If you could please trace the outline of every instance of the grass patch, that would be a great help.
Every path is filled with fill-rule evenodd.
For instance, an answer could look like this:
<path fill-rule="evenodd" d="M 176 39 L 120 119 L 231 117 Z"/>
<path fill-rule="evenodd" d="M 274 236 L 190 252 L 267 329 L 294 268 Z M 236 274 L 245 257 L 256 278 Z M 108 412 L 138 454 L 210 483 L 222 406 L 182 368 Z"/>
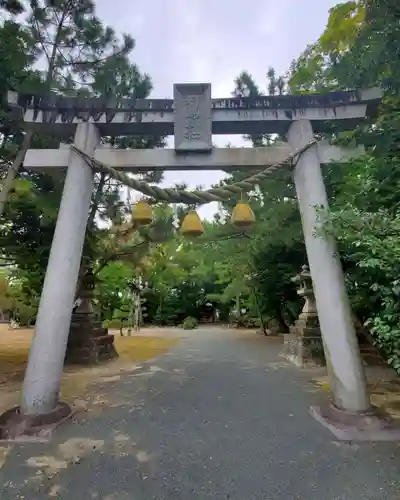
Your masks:
<path fill-rule="evenodd" d="M 70 402 L 81 394 L 91 384 L 101 377 L 124 371 L 135 363 L 147 361 L 163 354 L 179 342 L 179 338 L 169 337 L 164 337 L 160 335 L 138 336 L 125 337 L 115 336 L 115 345 L 119 356 L 116 360 L 93 366 L 69 366 L 65 367 L 60 394 L 62 399 Z M 34 333 L 32 329 L 9 329 L 7 325 L 0 325 L 0 413 L 10 407 L 18 404 L 20 385 L 25 373 L 30 347 Z"/>
<path fill-rule="evenodd" d="M 397 377 L 391 380 L 381 379 L 374 379 L 369 378 L 368 383 L 368 389 L 372 405 L 385 411 L 393 418 L 400 421 L 400 379 Z M 329 381 L 327 376 L 323 376 L 313 379 L 313 381 L 317 386 L 326 391 L 330 391 Z"/>
<path fill-rule="evenodd" d="M 130 361 L 146 361 L 163 354 L 179 342 L 179 338 L 165 338 L 161 336 L 144 337 L 136 336 L 129 337 L 123 336 L 125 337 L 115 337 L 115 342 L 116 348 L 121 360 Z"/>

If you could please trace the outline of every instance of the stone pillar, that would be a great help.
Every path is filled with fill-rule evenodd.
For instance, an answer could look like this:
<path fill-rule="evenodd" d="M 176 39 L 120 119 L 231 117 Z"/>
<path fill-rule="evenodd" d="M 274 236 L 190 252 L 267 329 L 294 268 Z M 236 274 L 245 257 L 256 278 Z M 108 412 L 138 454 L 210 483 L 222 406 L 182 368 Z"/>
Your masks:
<path fill-rule="evenodd" d="M 315 295 L 329 377 L 335 406 L 340 409 L 352 412 L 364 412 L 370 410 L 370 403 L 367 391 L 365 375 L 361 360 L 356 334 L 352 319 L 350 304 L 345 286 L 343 272 L 334 239 L 319 232 L 323 225 L 323 215 L 328 211 L 328 202 L 316 146 L 312 146 L 299 157 L 294 172 L 294 179 L 301 216 L 305 242 Z M 311 123 L 307 120 L 293 121 L 288 134 L 288 140 L 293 149 L 298 149 L 314 138 Z"/>
<path fill-rule="evenodd" d="M 63 193 L 42 292 L 36 324 L 35 334 L 30 352 L 22 390 L 21 413 L 25 415 L 40 415 L 52 412 L 57 405 L 74 299 L 93 187 L 93 174 L 91 169 L 79 155 L 71 151 L 71 157 L 65 181 Z M 83 122 L 77 126 L 75 137 L 75 145 L 87 154 L 92 155 L 101 138 L 94 124 Z"/>

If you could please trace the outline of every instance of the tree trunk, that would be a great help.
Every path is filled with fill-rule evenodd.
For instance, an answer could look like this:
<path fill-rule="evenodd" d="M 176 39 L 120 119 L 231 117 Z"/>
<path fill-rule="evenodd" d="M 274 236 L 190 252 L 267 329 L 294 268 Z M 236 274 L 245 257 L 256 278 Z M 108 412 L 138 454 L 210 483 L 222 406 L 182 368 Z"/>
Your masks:
<path fill-rule="evenodd" d="M 275 318 L 279 325 L 280 334 L 281 333 L 287 333 L 289 332 L 289 328 L 283 316 L 281 309 L 277 309 L 276 312 L 276 318 Z"/>
<path fill-rule="evenodd" d="M 105 173 L 101 173 L 100 178 L 94 198 L 91 209 L 88 219 L 88 223 L 87 225 L 88 231 L 90 231 L 94 222 L 95 216 L 98 209 L 98 206 L 101 200 L 101 197 L 105 183 L 106 179 L 106 175 Z"/>
<path fill-rule="evenodd" d="M 266 335 L 267 337 L 267 329 L 264 321 L 259 303 L 257 294 L 255 289 L 253 286 L 253 295 L 255 300 L 257 311 L 260 321 L 262 330 L 265 336 Z"/>
<path fill-rule="evenodd" d="M 11 166 L 8 170 L 1 189 L 0 194 L 0 217 L 3 215 L 8 196 L 12 188 L 13 182 L 20 168 L 23 163 L 26 153 L 30 146 L 31 141 L 33 136 L 33 131 L 27 131 L 24 137 L 21 147 L 16 156 Z"/>

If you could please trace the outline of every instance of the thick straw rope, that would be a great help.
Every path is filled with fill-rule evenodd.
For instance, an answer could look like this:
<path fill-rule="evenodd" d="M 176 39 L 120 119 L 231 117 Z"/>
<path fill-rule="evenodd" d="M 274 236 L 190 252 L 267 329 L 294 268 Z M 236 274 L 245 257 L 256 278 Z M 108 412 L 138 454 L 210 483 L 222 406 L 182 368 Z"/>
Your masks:
<path fill-rule="evenodd" d="M 147 183 L 128 176 L 124 173 L 112 167 L 106 165 L 83 152 L 74 145 L 71 145 L 71 149 L 82 157 L 93 170 L 98 171 L 106 172 L 119 182 L 150 197 L 156 201 L 161 201 L 169 203 L 200 204 L 204 204 L 215 201 L 224 201 L 228 199 L 233 195 L 237 195 L 250 190 L 269 175 L 287 164 L 292 164 L 297 157 L 316 144 L 318 140 L 314 139 L 304 146 L 300 148 L 283 160 L 241 181 L 204 191 L 199 190 L 189 191 L 169 188 L 165 189 L 156 186 L 152 186 Z M 266 154 L 268 150 L 266 147 Z"/>

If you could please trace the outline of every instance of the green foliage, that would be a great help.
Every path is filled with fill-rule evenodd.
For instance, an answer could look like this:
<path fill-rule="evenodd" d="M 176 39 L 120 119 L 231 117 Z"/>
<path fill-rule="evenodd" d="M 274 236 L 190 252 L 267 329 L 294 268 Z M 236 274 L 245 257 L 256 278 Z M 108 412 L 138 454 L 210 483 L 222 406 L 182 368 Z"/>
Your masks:
<path fill-rule="evenodd" d="M 18 0 L 0 0 L 0 8 L 5 10 L 8 13 L 13 15 L 17 15 L 23 13 L 25 9 L 24 10 L 24 5 L 22 1 Z"/>
<path fill-rule="evenodd" d="M 400 273 L 399 214 L 400 199 L 397 187 L 400 181 L 399 132 L 400 119 L 399 108 L 400 99 L 399 40 L 400 32 L 398 3 L 393 1 L 366 0 L 341 4 L 332 9 L 326 29 L 318 41 L 304 52 L 297 62 L 293 64 L 289 84 L 293 91 L 380 87 L 385 90 L 385 96 L 379 114 L 352 135 L 355 139 L 367 147 L 366 156 L 351 162 L 336 176 L 335 185 L 331 194 L 331 213 L 326 227 L 338 240 L 347 283 L 355 314 L 369 329 L 377 345 L 387 357 L 388 361 L 396 370 L 400 372 L 400 359 L 399 328 L 400 320 L 398 286 Z"/>
<path fill-rule="evenodd" d="M 0 319 L 4 318 L 4 313 L 10 310 L 13 306 L 14 301 L 13 300 L 12 293 L 10 285 L 9 277 L 5 274 L 1 274 L 0 277 Z"/>
<path fill-rule="evenodd" d="M 103 321 L 103 325 L 105 328 L 121 330 L 123 326 L 122 317 L 122 315 L 118 315 L 118 312 L 116 317 L 112 319 L 108 319 Z"/>
<path fill-rule="evenodd" d="M 245 314 L 246 315 L 240 315 L 233 318 L 230 324 L 231 327 L 247 329 L 246 328 L 250 329 L 259 328 L 263 325 L 262 324 L 260 318 L 256 317 L 253 317 L 249 315 Z"/>
<path fill-rule="evenodd" d="M 306 48 L 298 59 L 292 62 L 289 75 L 288 85 L 291 92 L 306 92 L 313 91 L 319 92 L 341 88 L 341 83 L 337 78 L 337 66 L 354 45 L 360 31 L 364 25 L 365 15 L 365 7 L 364 2 L 356 1 L 350 1 L 344 3 L 340 3 L 331 9 L 327 25 L 322 35 L 317 41 Z"/>
<path fill-rule="evenodd" d="M 97 277 L 98 279 L 96 290 L 100 308 L 104 319 L 111 319 L 114 317 L 115 311 L 124 309 L 124 305 L 128 302 L 130 295 L 128 286 L 129 281 L 132 277 L 132 270 L 126 265 L 120 262 L 112 262 L 101 270 Z"/>
<path fill-rule="evenodd" d="M 392 160 L 389 169 L 386 162 L 372 156 L 369 156 L 351 164 L 344 178 L 343 191 L 339 192 L 333 204 L 327 228 L 338 240 L 343 258 L 347 282 L 355 311 L 369 329 L 391 364 L 398 370 L 400 365 L 399 334 L 400 315 L 398 278 L 400 274 L 400 244 L 398 236 L 400 229 L 400 216 L 398 209 L 400 199 L 396 186 L 400 173 L 399 162 Z"/>
<path fill-rule="evenodd" d="M 190 316 L 185 318 L 182 324 L 182 328 L 186 330 L 190 330 L 194 329 L 198 326 L 198 322 L 196 318 Z"/>
<path fill-rule="evenodd" d="M 149 76 L 140 72 L 137 66 L 130 61 L 129 56 L 134 46 L 134 40 L 128 35 L 118 36 L 112 28 L 104 25 L 96 16 L 94 2 L 87 0 L 68 1 L 64 0 L 24 3 L 26 16 L 17 21 L 13 18 L 0 25 L 0 94 L 2 114 L 0 122 L 0 179 L 9 174 L 11 166 L 26 136 L 5 112 L 5 98 L 8 90 L 13 89 L 35 93 L 43 93 L 50 89 L 65 95 L 104 96 L 114 102 L 115 98 L 147 98 L 153 87 Z M 28 286 L 38 293 L 42 283 L 51 245 L 64 179 L 62 174 L 51 175 L 36 174 L 19 169 L 18 177 L 11 183 L 9 195 L 5 182 L 2 187 L 8 198 L 5 211 L 0 220 L 1 255 L 23 272 Z M 108 224 L 118 225 L 125 221 L 130 211 L 129 200 L 122 199 L 122 192 L 117 184 L 106 175 L 96 175 L 84 252 L 95 263 L 100 260 L 102 267 L 109 261 L 119 258 L 121 245 L 125 257 L 131 247 L 115 237 L 110 248 L 111 239 L 101 225 Z M 134 137 L 130 138 L 111 137 L 103 139 L 114 147 L 128 148 L 158 147 L 164 144 L 163 138 Z M 27 146 L 33 148 L 58 148 L 60 138 L 42 135 L 31 138 Z M 162 172 L 158 171 L 156 175 L 142 175 L 158 183 L 162 178 Z M 0 7 L 15 10 L 11 2 L 3 2 Z M 73 137 L 62 137 L 63 142 L 71 142 Z M 34 65 L 44 70 L 40 72 L 32 69 Z M 130 241 L 133 247 L 138 242 Z"/>
<path fill-rule="evenodd" d="M 291 66 L 287 84 L 291 92 L 327 91 L 354 88 L 366 88 L 378 85 L 386 89 L 385 98 L 378 114 L 354 132 L 345 134 L 336 132 L 332 139 L 364 144 L 367 152 L 366 156 L 341 167 L 332 165 L 323 172 L 331 205 L 330 216 L 325 229 L 333 234 L 338 241 L 347 284 L 356 317 L 367 325 L 378 346 L 385 352 L 391 365 L 399 369 L 400 359 L 398 335 L 400 320 L 398 309 L 399 249 L 399 166 L 400 94 L 398 5 L 394 1 L 382 2 L 369 0 L 340 3 L 331 10 L 326 28 L 318 40 L 307 48 Z M 290 278 L 299 272 L 301 266 L 307 262 L 294 188 L 292 180 L 283 172 L 259 186 L 261 193 L 254 192 L 249 194 L 248 200 L 256 214 L 257 223 L 245 240 L 226 240 L 214 245 L 213 259 L 219 282 L 225 287 L 220 299 L 242 307 L 256 309 L 252 303 L 252 289 L 256 292 L 261 317 L 277 322 L 281 331 L 286 329 L 298 314 L 302 303 Z M 282 93 L 277 90 L 275 72 L 269 68 L 267 75 L 268 84 L 264 93 L 247 72 L 243 72 L 236 81 L 235 95 L 257 95 Z M 247 138 L 256 146 L 267 146 L 275 140 L 268 136 Z M 215 231 L 227 217 L 234 200 L 223 205 L 222 217 L 215 223 Z M 232 177 L 235 181 L 241 178 L 241 173 L 234 173 Z"/>
<path fill-rule="evenodd" d="M 18 276 L 18 272 L 14 271 L 13 272 L 3 269 L 0 274 L 0 320 L 6 312 L 10 313 L 11 317 L 22 326 L 29 326 L 34 323 L 39 302 L 39 295 L 34 290 L 30 290 L 26 285 L 26 281 Z"/>
<path fill-rule="evenodd" d="M 79 0 L 71 2 L 70 0 L 44 0 L 31 9 L 26 26 L 26 30 L 32 38 L 32 55 L 36 58 L 43 56 L 48 63 L 48 68 L 44 76 L 50 88 L 55 87 L 63 91 L 71 92 L 82 87 L 81 83 L 93 82 L 98 69 L 107 62 L 121 56 L 128 55 L 134 47 L 134 40 L 128 35 L 118 37 L 112 28 L 104 25 L 95 14 L 95 3 L 90 0 Z"/>

